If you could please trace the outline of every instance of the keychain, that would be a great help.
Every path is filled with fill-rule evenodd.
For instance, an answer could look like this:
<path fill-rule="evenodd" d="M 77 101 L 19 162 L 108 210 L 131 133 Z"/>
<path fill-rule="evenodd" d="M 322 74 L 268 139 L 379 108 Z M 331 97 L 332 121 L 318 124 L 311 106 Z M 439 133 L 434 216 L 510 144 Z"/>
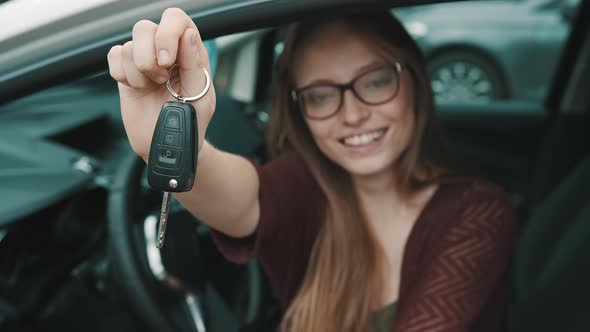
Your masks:
<path fill-rule="evenodd" d="M 156 244 L 161 250 L 164 242 L 170 202 L 172 192 L 185 192 L 191 190 L 195 179 L 198 157 L 198 128 L 196 124 L 196 109 L 189 102 L 202 98 L 208 91 L 212 80 L 207 70 L 203 68 L 206 80 L 205 87 L 201 93 L 192 97 L 185 97 L 176 93 L 171 86 L 170 79 L 166 82 L 166 86 L 171 95 L 178 101 L 169 101 L 164 104 L 160 112 L 152 138 L 148 163 L 148 182 L 151 187 L 164 192 Z M 169 71 L 171 78 L 178 65 L 174 64 Z"/>

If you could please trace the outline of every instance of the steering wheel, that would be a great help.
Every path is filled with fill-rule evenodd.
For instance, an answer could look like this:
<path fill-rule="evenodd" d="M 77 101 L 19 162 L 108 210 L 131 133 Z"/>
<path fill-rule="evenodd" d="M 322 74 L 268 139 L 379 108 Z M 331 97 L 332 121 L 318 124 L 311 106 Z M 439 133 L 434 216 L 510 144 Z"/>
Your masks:
<path fill-rule="evenodd" d="M 261 291 L 259 270 L 255 261 L 244 267 L 232 267 L 246 270 L 242 273 L 249 287 L 238 287 L 238 295 L 232 304 L 247 309 L 243 312 L 221 305 L 224 301 L 208 279 L 206 273 L 209 253 L 215 251 L 198 245 L 200 236 L 208 238 L 204 224 L 198 222 L 177 202 L 173 201 L 170 210 L 170 221 L 167 227 L 167 240 L 162 251 L 156 247 L 156 237 L 161 199 L 161 193 L 153 190 L 147 185 L 145 173 L 146 166 L 143 160 L 131 152 L 120 164 L 109 195 L 108 220 L 109 250 L 117 279 L 135 311 L 150 330 L 162 332 L 171 331 L 189 331 L 202 332 L 208 329 L 228 331 L 235 330 L 241 325 L 250 323 L 257 318 L 260 305 Z M 236 323 L 232 324 L 228 317 L 235 316 Z M 236 276 L 235 272 L 230 272 L 226 275 Z M 216 303 L 215 310 L 209 307 Z"/>

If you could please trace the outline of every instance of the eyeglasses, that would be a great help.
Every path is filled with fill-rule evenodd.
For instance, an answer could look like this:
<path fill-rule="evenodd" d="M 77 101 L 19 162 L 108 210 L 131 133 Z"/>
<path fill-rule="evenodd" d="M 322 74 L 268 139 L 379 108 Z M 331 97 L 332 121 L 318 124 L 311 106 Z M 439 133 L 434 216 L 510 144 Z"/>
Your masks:
<path fill-rule="evenodd" d="M 361 74 L 349 82 L 344 84 L 339 84 L 321 83 L 315 84 L 291 91 L 291 96 L 294 102 L 297 102 L 300 109 L 306 117 L 313 119 L 326 119 L 336 114 L 342 107 L 344 92 L 350 89 L 359 100 L 368 105 L 377 105 L 385 103 L 393 99 L 397 96 L 399 89 L 400 74 L 404 67 L 398 62 L 391 64 L 385 64 Z"/>

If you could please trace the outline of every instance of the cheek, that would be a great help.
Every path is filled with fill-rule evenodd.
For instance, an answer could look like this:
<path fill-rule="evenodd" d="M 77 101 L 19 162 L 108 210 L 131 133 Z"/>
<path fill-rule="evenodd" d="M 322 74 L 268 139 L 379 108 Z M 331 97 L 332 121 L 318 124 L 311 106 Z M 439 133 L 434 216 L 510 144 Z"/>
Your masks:
<path fill-rule="evenodd" d="M 410 142 L 414 134 L 416 124 L 415 113 L 415 109 L 414 104 L 412 99 L 409 99 L 403 112 L 401 124 L 403 129 L 401 133 L 400 142 L 401 146 L 400 147 L 400 152 L 406 150 L 410 144 Z"/>
<path fill-rule="evenodd" d="M 313 137 L 317 139 L 325 138 L 329 136 L 335 125 L 334 122 L 334 117 L 322 120 L 316 120 L 305 118 L 305 122 Z"/>
<path fill-rule="evenodd" d="M 413 103 L 411 100 L 407 100 L 407 103 L 404 103 L 403 107 L 399 107 L 399 115 L 400 135 L 399 139 L 400 139 L 401 148 L 403 151 L 407 147 L 415 129 L 415 112 Z"/>
<path fill-rule="evenodd" d="M 411 86 L 412 82 L 408 77 L 402 76 L 401 86 L 396 97 L 391 101 L 380 108 L 380 112 L 391 121 L 397 123 L 401 126 L 412 126 L 414 114 L 414 103 L 413 92 Z"/>
<path fill-rule="evenodd" d="M 333 142 L 333 136 L 332 131 L 333 125 L 331 125 L 331 121 L 329 119 L 320 121 L 310 120 L 306 119 L 306 123 L 308 127 L 312 137 L 315 143 L 324 154 L 330 155 L 329 146 L 330 142 Z"/>
<path fill-rule="evenodd" d="M 406 75 L 402 80 L 400 88 L 397 97 L 388 104 L 387 107 L 382 108 L 381 113 L 392 123 L 396 132 L 393 138 L 396 148 L 393 150 L 403 150 L 407 147 L 415 129 L 415 114 L 413 92 L 411 88 L 412 81 Z"/>
<path fill-rule="evenodd" d="M 326 130 L 322 124 L 316 121 L 312 120 L 305 119 L 305 121 L 310 132 L 312 137 L 318 146 L 319 145 L 320 145 L 322 138 L 326 136 L 325 130 L 326 132 Z"/>

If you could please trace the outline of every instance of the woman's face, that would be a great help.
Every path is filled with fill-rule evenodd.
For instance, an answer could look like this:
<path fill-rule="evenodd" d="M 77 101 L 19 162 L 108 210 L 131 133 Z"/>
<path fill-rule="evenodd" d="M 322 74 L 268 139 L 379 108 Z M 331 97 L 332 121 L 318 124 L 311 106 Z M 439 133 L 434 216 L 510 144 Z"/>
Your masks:
<path fill-rule="evenodd" d="M 379 105 L 368 105 L 360 100 L 349 89 L 344 93 L 339 111 L 334 115 L 325 119 L 314 119 L 304 118 L 317 145 L 326 156 L 349 172 L 354 177 L 370 177 L 382 174 L 392 174 L 390 170 L 408 144 L 414 128 L 412 81 L 406 69 L 400 72 L 399 89 L 396 98 Z M 340 84 L 346 83 L 386 61 L 364 44 L 362 39 L 347 25 L 340 23 L 332 23 L 320 28 L 307 41 L 295 58 L 295 81 L 297 89 L 319 82 L 328 82 Z"/>

